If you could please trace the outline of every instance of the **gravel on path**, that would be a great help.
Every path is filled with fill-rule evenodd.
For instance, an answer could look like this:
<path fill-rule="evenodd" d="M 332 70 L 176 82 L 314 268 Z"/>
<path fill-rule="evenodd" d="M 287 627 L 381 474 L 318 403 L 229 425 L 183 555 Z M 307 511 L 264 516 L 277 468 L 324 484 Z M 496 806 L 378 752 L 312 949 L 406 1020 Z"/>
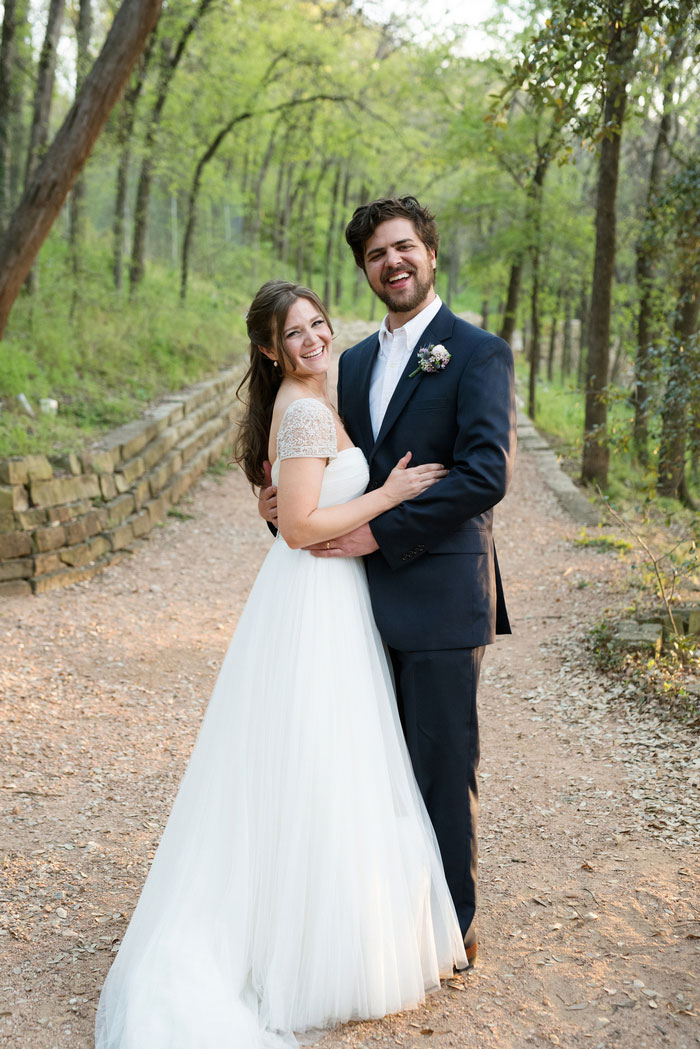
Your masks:
<path fill-rule="evenodd" d="M 479 961 L 476 969 L 447 983 L 419 1009 L 379 1021 L 350 1024 L 322 1036 L 319 1049 L 369 1049 L 397 1045 L 417 1049 L 529 1049 L 535 1047 L 649 1049 L 660 1046 L 687 1049 L 700 1044 L 700 878 L 698 869 L 700 745 L 683 727 L 624 705 L 590 663 L 585 636 L 607 607 L 625 603 L 628 567 L 613 555 L 573 546 L 577 528 L 542 483 L 533 460 L 521 453 L 512 490 L 497 512 L 496 539 L 515 633 L 487 650 L 479 699 L 482 729 Z M 269 541 L 244 477 L 234 470 L 206 477 L 184 505 L 125 561 L 92 581 L 36 598 L 12 598 L 0 608 L 0 714 L 3 724 L 0 776 L 0 1045 L 23 1049 L 90 1049 L 98 992 L 127 924 L 163 828 L 224 652 Z"/>

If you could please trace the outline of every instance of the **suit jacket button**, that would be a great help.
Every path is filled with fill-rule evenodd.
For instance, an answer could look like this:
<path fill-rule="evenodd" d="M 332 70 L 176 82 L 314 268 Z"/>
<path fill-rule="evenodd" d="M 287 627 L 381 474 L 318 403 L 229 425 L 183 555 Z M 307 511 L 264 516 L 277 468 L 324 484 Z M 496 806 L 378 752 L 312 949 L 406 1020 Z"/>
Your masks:
<path fill-rule="evenodd" d="M 411 560 L 411 556 L 413 556 L 408 552 L 407 552 L 402 555 L 402 559 L 403 561 L 407 561 Z"/>

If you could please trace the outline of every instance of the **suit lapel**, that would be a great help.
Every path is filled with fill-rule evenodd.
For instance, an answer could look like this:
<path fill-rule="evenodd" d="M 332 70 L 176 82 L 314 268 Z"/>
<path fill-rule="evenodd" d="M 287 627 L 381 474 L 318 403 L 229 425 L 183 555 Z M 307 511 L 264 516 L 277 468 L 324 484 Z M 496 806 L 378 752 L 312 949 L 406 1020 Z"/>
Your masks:
<path fill-rule="evenodd" d="M 369 407 L 369 395 L 372 373 L 379 345 L 378 333 L 351 355 L 352 371 L 345 374 L 343 387 L 347 418 L 356 421 L 356 430 L 354 438 L 368 458 L 374 443 Z"/>
<path fill-rule="evenodd" d="M 380 430 L 370 456 L 370 462 L 380 444 L 396 421 L 408 401 L 425 377 L 425 373 L 421 371 L 411 379 L 410 375 L 418 368 L 418 353 L 419 349 L 447 341 L 452 333 L 454 316 L 443 303 L 438 312 L 418 340 L 388 405 Z M 368 407 L 369 401 L 369 382 L 367 386 L 366 402 Z"/>

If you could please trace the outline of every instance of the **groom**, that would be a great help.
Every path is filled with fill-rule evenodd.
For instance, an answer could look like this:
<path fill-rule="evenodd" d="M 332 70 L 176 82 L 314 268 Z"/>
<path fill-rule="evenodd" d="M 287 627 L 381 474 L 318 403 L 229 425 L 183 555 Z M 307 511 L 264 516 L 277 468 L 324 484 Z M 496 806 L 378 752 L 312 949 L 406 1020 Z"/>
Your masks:
<path fill-rule="evenodd" d="M 415 774 L 435 830 L 470 965 L 478 954 L 475 928 L 479 744 L 476 695 L 484 646 L 510 630 L 492 536 L 492 507 L 503 498 L 511 475 L 515 448 L 515 419 L 512 354 L 506 342 L 456 317 L 439 299 L 434 289 L 438 237 L 433 217 L 413 196 L 379 200 L 355 210 L 345 236 L 372 289 L 388 309 L 379 331 L 342 354 L 339 364 L 338 409 L 351 440 L 364 451 L 370 470 L 369 490 L 379 487 L 405 451 L 413 452 L 412 465 L 441 461 L 450 473 L 424 493 L 312 552 L 318 557 L 365 556 L 373 613 L 393 664 L 399 711 Z M 270 517 L 266 503 L 274 500 L 273 489 L 262 489 L 260 514 Z"/>

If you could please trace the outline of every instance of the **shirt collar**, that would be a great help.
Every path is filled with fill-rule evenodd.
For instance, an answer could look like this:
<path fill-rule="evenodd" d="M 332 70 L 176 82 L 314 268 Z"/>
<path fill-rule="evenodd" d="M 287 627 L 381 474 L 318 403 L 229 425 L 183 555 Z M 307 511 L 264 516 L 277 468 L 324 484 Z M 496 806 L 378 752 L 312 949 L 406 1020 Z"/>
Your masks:
<path fill-rule="evenodd" d="M 379 331 L 380 352 L 387 350 L 393 341 L 394 336 L 399 332 L 405 332 L 406 342 L 406 351 L 412 352 L 422 334 L 439 311 L 442 305 L 442 300 L 437 296 L 421 311 L 402 326 L 390 332 L 387 326 L 387 315 L 383 319 Z"/>

